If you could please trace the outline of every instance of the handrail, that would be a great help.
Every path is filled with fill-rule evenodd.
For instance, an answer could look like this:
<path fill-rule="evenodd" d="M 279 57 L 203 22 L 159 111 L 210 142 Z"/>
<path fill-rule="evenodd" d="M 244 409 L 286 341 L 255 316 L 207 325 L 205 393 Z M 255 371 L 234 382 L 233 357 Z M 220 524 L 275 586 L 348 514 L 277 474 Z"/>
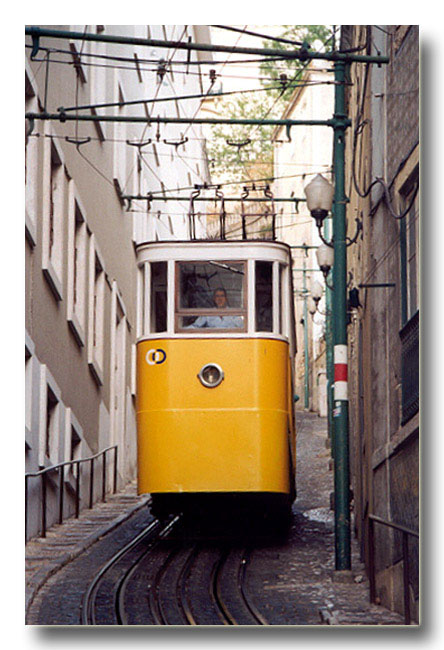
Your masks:
<path fill-rule="evenodd" d="M 406 625 L 409 625 L 411 621 L 409 589 L 409 562 L 408 535 L 413 536 L 419 539 L 419 533 L 408 528 L 402 525 L 387 521 L 373 514 L 367 514 L 368 524 L 369 560 L 369 573 L 370 603 L 376 602 L 376 577 L 374 557 L 375 553 L 374 534 L 374 523 L 376 523 L 390 527 L 402 533 L 403 569 L 404 612 L 404 620 Z"/>
<path fill-rule="evenodd" d="M 28 501 L 28 479 L 31 478 L 41 477 L 42 500 L 41 533 L 41 537 L 46 537 L 47 523 L 46 519 L 47 473 L 58 470 L 60 475 L 59 484 L 59 523 L 63 523 L 64 487 L 64 467 L 77 465 L 76 480 L 75 518 L 79 518 L 80 504 L 80 464 L 90 462 L 89 483 L 89 508 L 93 508 L 94 486 L 94 461 L 103 456 L 102 473 L 102 503 L 106 500 L 106 453 L 114 449 L 113 493 L 117 492 L 117 471 L 118 449 L 117 444 L 104 449 L 96 454 L 87 458 L 81 459 L 76 459 L 59 463 L 35 472 L 30 472 L 25 474 L 25 540 L 27 539 Z"/>

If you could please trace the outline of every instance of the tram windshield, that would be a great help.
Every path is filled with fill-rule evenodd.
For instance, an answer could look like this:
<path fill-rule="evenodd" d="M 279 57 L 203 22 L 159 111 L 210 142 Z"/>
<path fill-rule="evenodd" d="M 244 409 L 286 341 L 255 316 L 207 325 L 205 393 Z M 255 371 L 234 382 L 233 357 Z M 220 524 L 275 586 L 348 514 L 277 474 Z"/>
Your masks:
<path fill-rule="evenodd" d="M 177 326 L 178 330 L 208 328 L 214 330 L 246 331 L 246 263 L 229 261 L 198 262 L 181 262 L 177 264 L 178 281 L 177 312 Z"/>

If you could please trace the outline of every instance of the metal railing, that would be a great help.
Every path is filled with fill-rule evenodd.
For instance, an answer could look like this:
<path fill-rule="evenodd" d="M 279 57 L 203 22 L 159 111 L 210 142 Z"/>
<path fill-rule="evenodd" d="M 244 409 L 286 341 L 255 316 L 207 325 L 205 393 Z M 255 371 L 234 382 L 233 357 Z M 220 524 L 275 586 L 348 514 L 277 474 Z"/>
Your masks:
<path fill-rule="evenodd" d="M 368 521 L 369 559 L 369 574 L 370 602 L 373 603 L 376 601 L 376 585 L 375 554 L 374 525 L 376 523 L 390 527 L 402 533 L 402 548 L 403 570 L 404 613 L 405 624 L 409 625 L 411 621 L 409 586 L 409 570 L 410 566 L 409 562 L 408 535 L 418 538 L 420 534 L 404 526 L 396 524 L 386 521 L 376 515 L 368 514 Z"/>
<path fill-rule="evenodd" d="M 41 477 L 42 510 L 41 515 L 41 537 L 46 537 L 47 523 L 47 490 L 48 474 L 57 470 L 59 474 L 58 489 L 58 507 L 59 511 L 58 524 L 63 523 L 64 501 L 65 466 L 76 466 L 75 479 L 75 517 L 78 518 L 80 510 L 80 465 L 84 463 L 90 463 L 89 474 L 89 508 L 93 508 L 94 490 L 94 461 L 103 456 L 102 469 L 102 502 L 106 501 L 107 453 L 114 449 L 113 486 L 113 493 L 116 493 L 117 487 L 117 471 L 118 449 L 118 445 L 113 445 L 90 457 L 83 459 L 79 459 L 68 461 L 51 466 L 34 473 L 25 473 L 25 539 L 27 539 L 28 521 L 28 480 L 31 478 Z"/>

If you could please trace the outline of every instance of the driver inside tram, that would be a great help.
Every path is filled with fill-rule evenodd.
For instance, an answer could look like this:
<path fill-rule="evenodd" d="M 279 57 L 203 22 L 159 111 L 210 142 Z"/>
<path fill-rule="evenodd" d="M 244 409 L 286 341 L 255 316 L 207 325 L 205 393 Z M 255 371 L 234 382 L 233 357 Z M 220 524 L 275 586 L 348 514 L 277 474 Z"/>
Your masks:
<path fill-rule="evenodd" d="M 225 315 L 203 315 L 205 316 L 200 316 L 188 327 L 197 328 L 211 328 L 215 329 L 220 328 L 228 329 L 243 328 L 243 320 L 241 316 Z M 217 287 L 213 293 L 213 301 L 215 308 L 220 309 L 228 308 L 228 301 L 226 291 L 223 287 Z"/>

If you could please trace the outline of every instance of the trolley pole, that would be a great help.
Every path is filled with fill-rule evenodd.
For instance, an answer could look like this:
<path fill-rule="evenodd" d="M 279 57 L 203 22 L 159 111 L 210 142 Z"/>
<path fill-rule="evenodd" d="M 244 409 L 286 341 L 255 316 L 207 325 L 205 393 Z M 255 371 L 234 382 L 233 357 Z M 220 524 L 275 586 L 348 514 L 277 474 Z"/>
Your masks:
<path fill-rule="evenodd" d="M 347 126 L 347 117 L 345 109 L 345 63 L 337 60 L 334 65 L 336 86 L 335 91 L 334 160 L 335 193 L 334 198 L 333 227 L 334 249 L 333 284 L 334 289 L 333 312 L 334 376 L 334 407 L 333 411 L 334 433 L 334 475 L 335 497 L 335 563 L 337 571 L 351 571 L 350 512 L 349 437 L 347 378 L 347 333 L 346 280 L 347 270 L 346 247 L 346 207 L 345 184 L 345 133 Z"/>

